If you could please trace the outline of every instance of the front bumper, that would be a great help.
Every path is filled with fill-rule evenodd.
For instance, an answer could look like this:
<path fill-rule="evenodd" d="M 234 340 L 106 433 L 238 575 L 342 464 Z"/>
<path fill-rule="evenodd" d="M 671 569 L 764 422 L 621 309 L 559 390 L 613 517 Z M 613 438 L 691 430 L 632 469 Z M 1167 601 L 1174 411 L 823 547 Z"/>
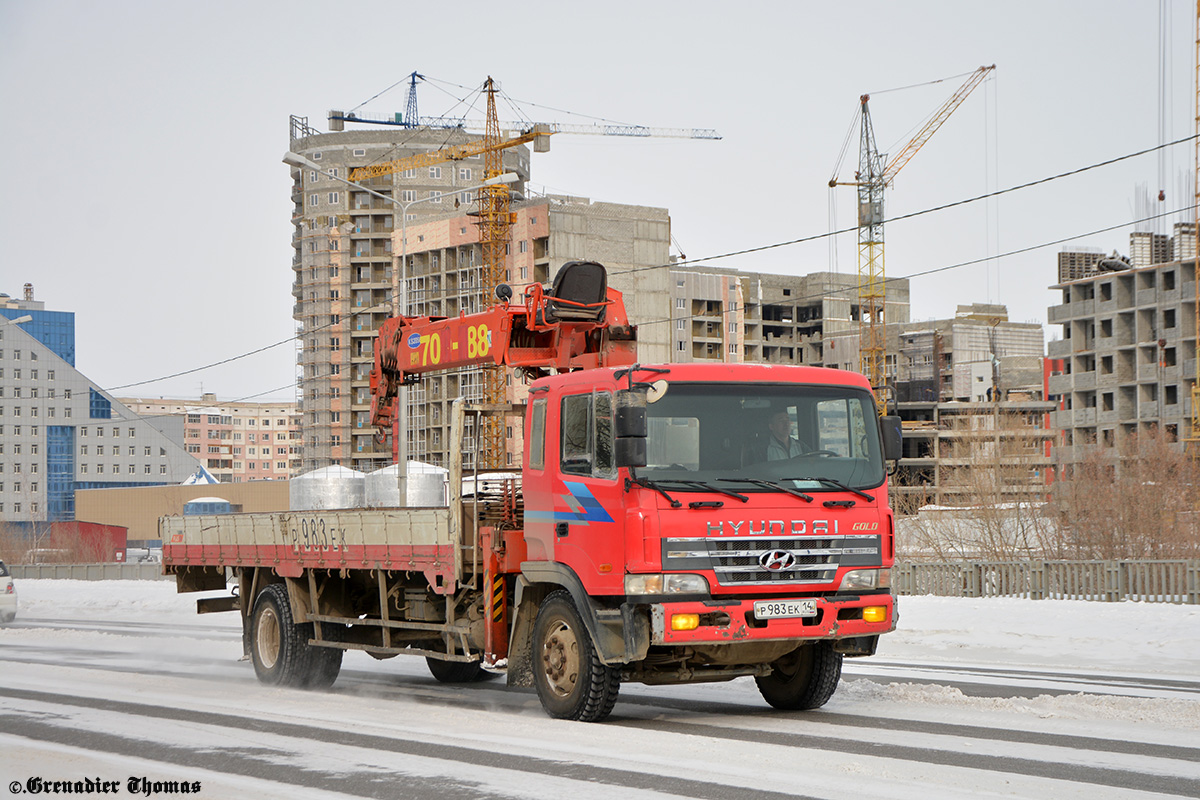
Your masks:
<path fill-rule="evenodd" d="M 651 605 L 651 645 L 673 645 L 804 639 L 831 639 L 877 635 L 895 630 L 895 606 L 893 596 L 888 593 L 840 598 L 816 598 L 817 614 L 811 617 L 758 620 L 753 613 L 754 599 L 668 602 Z M 686 614 L 699 615 L 699 626 L 690 630 L 672 630 L 672 617 Z M 863 619 L 863 609 L 870 606 L 887 608 L 881 622 L 868 622 Z"/>

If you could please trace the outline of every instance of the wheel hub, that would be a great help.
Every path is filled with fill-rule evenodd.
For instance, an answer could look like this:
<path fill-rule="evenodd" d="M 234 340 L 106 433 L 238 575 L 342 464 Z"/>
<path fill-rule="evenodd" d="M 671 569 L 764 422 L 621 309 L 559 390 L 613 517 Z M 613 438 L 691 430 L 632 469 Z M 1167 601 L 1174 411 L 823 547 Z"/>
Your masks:
<path fill-rule="evenodd" d="M 578 680 L 580 668 L 579 646 L 575 633 L 566 622 L 561 620 L 556 622 L 548 632 L 542 647 L 542 658 L 543 668 L 549 687 L 558 696 L 567 696 L 573 692 Z"/>
<path fill-rule="evenodd" d="M 279 658 L 281 641 L 279 619 L 274 609 L 269 607 L 264 608 L 258 619 L 256 627 L 255 645 L 260 662 L 265 669 L 272 669 Z"/>

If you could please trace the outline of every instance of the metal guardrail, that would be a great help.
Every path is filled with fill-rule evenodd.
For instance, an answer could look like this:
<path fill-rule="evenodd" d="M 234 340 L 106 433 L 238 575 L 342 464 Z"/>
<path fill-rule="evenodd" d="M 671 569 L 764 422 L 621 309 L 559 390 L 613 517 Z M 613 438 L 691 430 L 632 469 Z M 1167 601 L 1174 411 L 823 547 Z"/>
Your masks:
<path fill-rule="evenodd" d="M 1033 599 L 1068 599 L 1107 602 L 1131 601 L 1182 604 L 1200 604 L 1200 560 L 1166 559 L 1162 560 L 1094 561 L 1019 561 L 1007 562 L 967 561 L 955 563 L 895 563 L 892 574 L 893 591 L 900 595 L 926 595 L 972 597 L 1015 597 Z"/>
<path fill-rule="evenodd" d="M 9 569 L 14 579 L 64 579 L 94 581 L 107 580 L 159 580 L 172 579 L 174 576 L 163 576 L 161 563 L 145 562 L 141 563 L 44 564 L 8 564 Z"/>
<path fill-rule="evenodd" d="M 969 561 L 950 563 L 897 562 L 892 569 L 892 589 L 898 595 L 927 595 L 965 597 L 1014 597 L 1032 599 L 1069 599 L 1108 602 L 1129 601 L 1200 605 L 1200 560 L 1169 560 L 1089 561 Z M 130 580 L 164 580 L 172 577 L 162 575 L 162 565 L 157 563 L 101 564 L 76 564 L 8 565 L 13 577 L 19 579 Z"/>

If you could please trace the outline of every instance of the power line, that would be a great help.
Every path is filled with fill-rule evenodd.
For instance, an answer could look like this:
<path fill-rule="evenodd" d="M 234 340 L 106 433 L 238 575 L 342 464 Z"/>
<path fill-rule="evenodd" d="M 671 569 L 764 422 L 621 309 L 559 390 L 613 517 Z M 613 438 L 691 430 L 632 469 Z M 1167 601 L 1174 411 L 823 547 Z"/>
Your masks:
<path fill-rule="evenodd" d="M 1151 153 L 1196 139 L 1198 135 L 1191 135 L 1177 140 L 1043 178 L 995 191 L 906 214 L 888 218 L 889 223 L 910 219 L 995 197 L 1069 177 Z M 679 262 L 672 264 L 638 268 L 629 272 L 657 269 L 667 266 L 676 266 L 701 263 L 815 241 L 830 237 L 854 232 L 858 230 L 857 226 L 770 244 Z"/>
<path fill-rule="evenodd" d="M 1108 226 L 1087 232 L 1013 250 L 992 256 L 986 256 L 953 264 L 917 272 L 904 276 L 894 276 L 885 279 L 885 283 L 898 282 L 945 272 L 1030 252 L 1120 229 L 1170 216 L 1194 209 L 1197 205 L 1190 205 L 1166 212 Z M 813 294 L 791 298 L 793 303 L 805 301 L 822 299 L 849 292 L 857 292 L 857 286 L 853 285 Z M 667 323 L 691 318 L 691 316 L 666 318 L 638 323 L 639 326 Z M 736 309 L 723 311 L 722 315 L 733 313 Z"/>
<path fill-rule="evenodd" d="M 906 220 L 992 198 L 1084 173 L 1194 140 L 1199 135 L 1191 135 L 1179 139 L 1089 165 L 995 191 L 890 218 L 889 223 Z M 856 226 L 780 242 L 693 259 L 630 269 L 620 273 L 624 275 L 645 271 L 693 265 L 820 240 L 859 230 Z M 113 387 L 109 392 L 168 380 L 230 363 L 299 340 L 302 336 L 330 328 L 334 323 L 303 331 L 287 339 L 206 365 L 160 377 Z M 1160 214 L 1149 217 L 1052 242 L 994 257 L 999 258 L 1120 228 L 1168 215 Z M 985 258 L 934 270 L 943 271 L 975 263 Z M 379 305 L 350 314 L 351 318 L 363 313 L 372 313 Z M 674 320 L 669 318 L 639 324 L 656 324 Z M 919 277 L 933 272 L 917 273 L 909 277 Z M 1190 206 L 1171 213 L 1190 209 Z"/>

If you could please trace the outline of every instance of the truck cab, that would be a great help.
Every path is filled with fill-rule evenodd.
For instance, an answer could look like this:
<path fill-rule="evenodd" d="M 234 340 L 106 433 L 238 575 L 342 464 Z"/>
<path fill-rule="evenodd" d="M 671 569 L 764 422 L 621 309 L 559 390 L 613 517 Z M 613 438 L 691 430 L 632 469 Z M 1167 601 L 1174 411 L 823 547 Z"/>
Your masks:
<path fill-rule="evenodd" d="M 894 559 L 892 512 L 888 506 L 885 456 L 894 457 L 899 432 L 879 423 L 869 385 L 859 374 L 819 368 L 740 364 L 675 364 L 587 370 L 544 378 L 532 384 L 527 407 L 523 485 L 527 579 L 551 581 L 567 588 L 591 636 L 598 660 L 622 671 L 622 679 L 656 683 L 727 679 L 747 674 L 769 679 L 786 656 L 825 665 L 821 680 L 831 695 L 842 655 L 872 655 L 879 635 L 895 628 L 889 573 Z M 531 643 L 534 684 L 538 685 L 538 641 Z M 806 695 L 802 705 L 821 705 L 823 689 Z M 523 648 L 515 641 L 512 652 L 519 661 Z"/>

